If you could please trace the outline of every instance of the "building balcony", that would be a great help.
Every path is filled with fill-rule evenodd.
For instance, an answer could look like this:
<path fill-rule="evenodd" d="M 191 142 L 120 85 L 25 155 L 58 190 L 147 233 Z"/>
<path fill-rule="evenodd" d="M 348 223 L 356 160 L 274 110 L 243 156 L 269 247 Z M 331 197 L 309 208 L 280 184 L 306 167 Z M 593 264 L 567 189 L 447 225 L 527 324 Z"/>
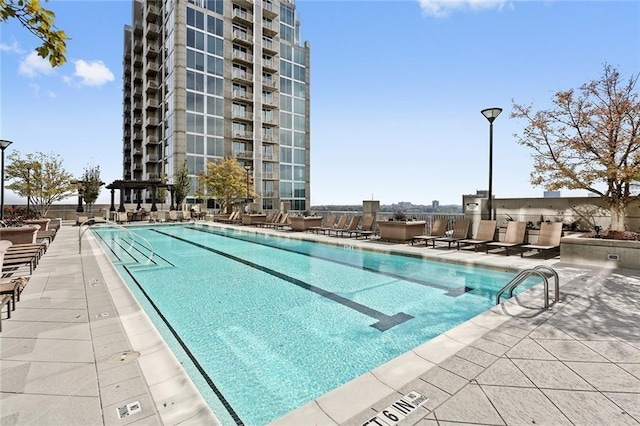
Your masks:
<path fill-rule="evenodd" d="M 146 37 L 149 39 L 154 39 L 158 36 L 160 32 L 160 28 L 157 24 L 150 22 L 148 22 L 146 28 Z"/>
<path fill-rule="evenodd" d="M 133 27 L 133 31 L 134 35 L 139 36 L 141 36 L 143 33 L 142 22 L 139 20 L 138 20 L 134 23 Z"/>
<path fill-rule="evenodd" d="M 263 68 L 276 72 L 278 71 L 278 65 L 277 65 L 275 60 L 273 59 L 264 59 L 263 58 L 262 63 Z"/>
<path fill-rule="evenodd" d="M 251 92 L 246 91 L 242 90 L 233 90 L 232 95 L 232 99 L 238 100 L 253 101 L 253 93 Z"/>
<path fill-rule="evenodd" d="M 159 180 L 160 178 L 159 174 L 158 173 L 150 172 L 145 174 L 145 180 Z"/>
<path fill-rule="evenodd" d="M 276 162 L 278 161 L 277 154 L 273 153 L 263 153 L 262 156 L 263 161 L 267 161 Z"/>
<path fill-rule="evenodd" d="M 134 82 L 138 82 L 142 81 L 142 73 L 138 72 L 134 72 L 133 75 L 133 80 Z"/>
<path fill-rule="evenodd" d="M 273 22 L 263 21 L 263 33 L 268 36 L 273 37 L 277 35 L 279 30 L 275 24 Z"/>
<path fill-rule="evenodd" d="M 249 112 L 243 111 L 232 111 L 232 118 L 233 120 L 237 120 L 252 121 L 253 119 L 253 114 Z"/>
<path fill-rule="evenodd" d="M 134 164 L 132 168 L 135 171 L 142 171 L 143 169 L 143 168 L 142 164 Z"/>
<path fill-rule="evenodd" d="M 278 173 L 274 172 L 263 172 L 262 175 L 263 180 L 278 180 Z"/>
<path fill-rule="evenodd" d="M 147 80 L 145 87 L 145 92 L 146 90 L 147 94 L 151 93 L 149 92 L 156 93 L 158 89 L 158 85 L 156 81 L 152 80 Z"/>
<path fill-rule="evenodd" d="M 157 163 L 159 160 L 158 156 L 155 154 L 147 154 L 146 159 L 145 159 L 147 163 Z"/>
<path fill-rule="evenodd" d="M 153 97 L 147 97 L 145 104 L 145 108 L 148 110 L 155 110 L 159 108 L 159 104 L 157 100 Z"/>
<path fill-rule="evenodd" d="M 262 82 L 263 86 L 269 88 L 273 89 L 277 89 L 277 81 L 274 77 L 266 78 L 263 77 Z"/>
<path fill-rule="evenodd" d="M 141 57 L 142 51 L 142 45 L 140 45 L 140 50 L 137 55 L 136 53 L 134 56 L 133 61 L 134 66 L 139 67 L 141 67 L 143 62 L 142 61 L 142 55 Z"/>
<path fill-rule="evenodd" d="M 253 39 L 252 35 L 242 31 L 235 29 L 234 29 L 232 33 L 232 38 L 233 42 L 236 42 L 247 45 L 252 45 L 253 43 Z"/>
<path fill-rule="evenodd" d="M 135 100 L 133 103 L 133 107 L 134 111 L 138 113 L 139 115 L 142 111 L 142 102 L 139 100 Z"/>
<path fill-rule="evenodd" d="M 252 24 L 253 22 L 253 14 L 250 13 L 239 9 L 234 9 L 233 12 L 232 17 L 232 21 L 235 22 L 239 22 L 243 23 Z"/>
<path fill-rule="evenodd" d="M 132 150 L 132 154 L 135 156 L 142 156 L 142 150 L 137 148 L 135 148 Z"/>
<path fill-rule="evenodd" d="M 278 198 L 278 191 L 274 190 L 270 190 L 266 191 L 263 191 L 263 195 L 262 193 L 263 198 Z"/>
<path fill-rule="evenodd" d="M 235 151 L 232 153 L 233 157 L 243 159 L 253 159 L 253 152 L 251 151 Z"/>
<path fill-rule="evenodd" d="M 253 0 L 233 0 L 233 4 L 236 4 L 249 9 L 252 9 L 254 4 Z"/>
<path fill-rule="evenodd" d="M 242 63 L 248 64 L 252 64 L 253 62 L 253 55 L 249 53 L 236 50 L 234 50 L 232 54 L 232 61 Z"/>
<path fill-rule="evenodd" d="M 158 119 L 154 116 L 147 116 L 145 120 L 145 127 L 157 127 L 159 124 Z"/>
<path fill-rule="evenodd" d="M 276 55 L 279 51 L 279 46 L 271 40 L 267 41 L 268 40 L 263 40 L 263 50 L 271 54 Z"/>
<path fill-rule="evenodd" d="M 248 72 L 243 71 L 236 69 L 235 68 L 232 72 L 232 80 L 235 81 L 239 81 L 252 83 L 253 81 L 253 74 Z"/>
<path fill-rule="evenodd" d="M 264 134 L 261 136 L 263 144 L 264 143 L 275 144 L 278 142 L 276 137 L 274 135 L 268 134 Z"/>
<path fill-rule="evenodd" d="M 262 123 L 263 125 L 271 127 L 278 126 L 278 119 L 275 117 L 262 117 Z"/>
<path fill-rule="evenodd" d="M 148 44 L 147 46 L 146 57 L 149 59 L 154 59 L 158 56 L 159 52 L 159 51 L 158 47 L 154 44 Z"/>
<path fill-rule="evenodd" d="M 146 19 L 149 20 L 156 20 L 160 15 L 160 10 L 155 1 L 147 1 L 148 2 L 145 2 L 146 9 L 145 7 Z"/>
<path fill-rule="evenodd" d="M 149 75 L 154 75 L 158 73 L 159 69 L 159 67 L 157 63 L 149 61 L 146 65 L 146 74 Z"/>
<path fill-rule="evenodd" d="M 146 144 L 149 145 L 156 145 L 160 143 L 161 142 L 158 137 L 154 134 L 149 134 L 147 135 Z"/>
<path fill-rule="evenodd" d="M 233 134 L 233 138 L 236 139 L 249 140 L 253 140 L 253 133 L 250 131 L 234 131 Z"/>
<path fill-rule="evenodd" d="M 263 96 L 262 99 L 263 108 L 264 107 L 269 109 L 273 109 L 278 107 L 277 102 L 274 97 L 270 97 L 268 98 Z"/>
<path fill-rule="evenodd" d="M 133 50 L 134 54 L 138 54 L 142 53 L 143 49 L 143 45 L 142 40 L 138 39 L 134 39 L 133 44 Z"/>
<path fill-rule="evenodd" d="M 142 133 L 140 132 L 133 132 L 133 140 L 138 142 L 142 141 Z"/>
<path fill-rule="evenodd" d="M 138 98 L 138 99 L 142 97 L 142 89 L 140 87 L 136 87 L 133 91 L 133 94 L 134 98 Z"/>
<path fill-rule="evenodd" d="M 263 15 L 268 18 L 272 19 L 278 17 L 279 7 L 271 3 L 267 3 L 263 2 Z"/>

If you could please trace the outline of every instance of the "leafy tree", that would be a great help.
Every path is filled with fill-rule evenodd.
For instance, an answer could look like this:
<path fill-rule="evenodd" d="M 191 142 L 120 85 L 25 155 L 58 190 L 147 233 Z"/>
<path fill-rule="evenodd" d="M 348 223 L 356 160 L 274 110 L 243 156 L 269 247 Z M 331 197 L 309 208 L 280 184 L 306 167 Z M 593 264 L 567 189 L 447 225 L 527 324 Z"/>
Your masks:
<path fill-rule="evenodd" d="M 187 196 L 190 190 L 191 186 L 191 177 L 190 179 L 187 163 L 185 160 L 178 170 L 177 174 L 174 177 L 174 187 L 175 201 L 177 205 L 181 210 L 183 201 Z"/>
<path fill-rule="evenodd" d="M 161 206 L 161 210 L 162 209 L 167 197 L 167 189 L 164 187 L 158 187 L 156 190 L 156 202 L 160 202 Z M 162 173 L 160 175 L 160 180 L 162 184 L 166 184 L 167 182 L 166 174 Z"/>
<path fill-rule="evenodd" d="M 0 0 L 0 22 L 6 21 L 10 18 L 17 19 L 26 29 L 37 37 L 43 42 L 42 45 L 35 49 L 39 56 L 45 59 L 48 57 L 49 62 L 53 68 L 63 64 L 67 61 L 65 56 L 67 35 L 61 30 L 56 30 L 54 25 L 55 13 L 42 7 L 39 0 Z"/>
<path fill-rule="evenodd" d="M 64 169 L 60 156 L 56 154 L 46 154 L 39 152 L 32 154 L 28 154 L 23 158 L 19 151 L 13 151 L 7 158 L 9 164 L 5 169 L 6 177 L 9 183 L 5 186 L 22 197 L 29 197 L 34 210 L 41 216 L 46 216 L 52 203 L 66 199 L 73 195 L 75 187 L 71 183 L 72 175 Z"/>
<path fill-rule="evenodd" d="M 234 199 L 243 199 L 247 197 L 246 175 L 246 171 L 234 158 L 228 157 L 224 157 L 220 163 L 211 162 L 207 162 L 206 173 L 200 173 L 198 177 L 200 183 L 204 184 L 209 196 L 217 199 L 222 211 L 229 213 Z M 249 197 L 256 197 L 250 188 Z"/>
<path fill-rule="evenodd" d="M 611 217 L 611 230 L 625 231 L 627 206 L 639 196 L 632 193 L 633 181 L 640 177 L 640 103 L 636 89 L 638 74 L 632 76 L 624 83 L 618 70 L 605 64 L 603 74 L 599 79 L 583 84 L 577 91 L 573 89 L 557 92 L 553 98 L 553 106 L 549 109 L 534 112 L 531 106 L 513 105 L 512 118 L 526 119 L 527 125 L 521 134 L 514 134 L 519 144 L 533 149 L 534 169 L 531 173 L 531 184 L 544 186 L 548 190 L 557 190 L 563 188 L 588 190 L 602 197 L 608 205 Z"/>
<path fill-rule="evenodd" d="M 83 194 L 84 200 L 87 206 L 87 212 L 91 212 L 93 204 L 95 203 L 100 193 L 102 184 L 104 185 L 100 178 L 100 165 L 95 166 L 86 166 L 82 178 L 82 182 L 84 186 L 84 190 Z"/>

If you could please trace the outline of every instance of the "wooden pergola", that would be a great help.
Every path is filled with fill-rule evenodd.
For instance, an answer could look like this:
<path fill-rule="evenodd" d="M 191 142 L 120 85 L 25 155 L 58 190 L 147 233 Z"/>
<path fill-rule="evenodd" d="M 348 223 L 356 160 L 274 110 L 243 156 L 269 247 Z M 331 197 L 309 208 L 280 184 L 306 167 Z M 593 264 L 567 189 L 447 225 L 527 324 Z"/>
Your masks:
<path fill-rule="evenodd" d="M 124 191 L 136 190 L 138 203 L 137 208 L 141 209 L 140 192 L 143 190 L 151 189 L 152 201 L 151 211 L 157 211 L 156 200 L 156 192 L 158 188 L 166 188 L 170 191 L 171 201 L 170 210 L 175 210 L 174 199 L 174 185 L 161 182 L 160 180 L 149 180 L 145 181 L 135 180 L 116 180 L 105 187 L 111 190 L 111 202 L 110 211 L 116 211 L 115 204 L 115 191 L 116 189 L 120 190 L 120 202 L 117 212 L 125 212 L 126 210 L 124 206 Z"/>

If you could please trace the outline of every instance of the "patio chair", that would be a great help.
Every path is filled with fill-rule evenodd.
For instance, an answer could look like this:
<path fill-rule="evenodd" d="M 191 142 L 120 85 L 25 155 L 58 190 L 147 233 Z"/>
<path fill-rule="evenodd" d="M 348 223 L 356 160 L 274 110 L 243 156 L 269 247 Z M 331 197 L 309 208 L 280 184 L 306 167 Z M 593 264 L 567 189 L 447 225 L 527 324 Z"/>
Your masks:
<path fill-rule="evenodd" d="M 431 231 L 429 235 L 421 235 L 412 237 L 411 244 L 413 245 L 419 242 L 424 241 L 426 246 L 428 246 L 430 240 L 432 242 L 432 246 L 435 247 L 435 239 L 438 238 L 445 237 L 447 228 L 447 219 L 436 219 L 433 224 Z"/>
<path fill-rule="evenodd" d="M 448 243 L 448 249 L 451 249 L 451 244 L 455 243 L 460 240 L 468 238 L 468 234 L 470 223 L 469 219 L 461 219 L 454 222 L 453 232 L 448 236 L 436 238 L 433 241 L 435 247 L 435 242 L 444 242 Z"/>
<path fill-rule="evenodd" d="M 289 226 L 289 213 L 283 213 L 278 221 L 272 224 L 267 225 L 274 229 L 282 229 L 287 226 Z"/>
<path fill-rule="evenodd" d="M 535 250 L 539 252 L 544 251 L 549 251 L 560 248 L 560 241 L 562 234 L 562 222 L 543 222 L 540 226 L 540 230 L 537 244 L 528 244 L 520 246 L 520 254 L 522 258 L 523 256 L 524 251 Z"/>
<path fill-rule="evenodd" d="M 493 220 L 481 220 L 479 224 L 478 230 L 475 238 L 471 239 L 462 239 L 457 241 L 457 249 L 460 250 L 460 245 L 474 245 L 474 251 L 477 251 L 479 246 L 482 246 L 490 242 L 494 241 L 495 231 L 497 225 L 497 221 Z"/>
<path fill-rule="evenodd" d="M 330 214 L 324 223 L 320 226 L 316 226 L 307 228 L 307 231 L 311 231 L 317 233 L 319 229 L 320 230 L 321 230 L 325 228 L 332 227 L 335 223 L 337 216 L 336 214 Z"/>
<path fill-rule="evenodd" d="M 358 215 L 353 215 L 349 224 L 349 225 L 341 229 L 336 229 L 335 231 L 335 235 L 343 237 L 345 232 L 355 231 L 357 228 L 361 217 Z M 331 231 L 329 231 L 330 235 Z"/>
<path fill-rule="evenodd" d="M 373 228 L 374 224 L 375 218 L 374 216 L 365 216 L 362 225 L 354 230 L 343 231 L 349 233 L 349 237 L 355 236 L 357 240 L 360 236 L 367 238 L 370 236 L 376 234 Z"/>
<path fill-rule="evenodd" d="M 321 232 L 326 235 L 327 232 L 338 229 L 344 229 L 345 226 L 347 221 L 348 217 L 347 215 L 341 215 L 337 223 L 324 227 L 320 227 L 316 229 L 316 233 Z"/>
<path fill-rule="evenodd" d="M 509 256 L 509 248 L 515 248 L 524 244 L 524 240 L 526 231 L 526 223 L 519 221 L 510 221 L 507 226 L 505 237 L 503 241 L 498 241 L 490 242 L 485 245 L 485 253 L 488 253 L 489 249 L 499 247 L 505 249 L 506 256 Z"/>
<path fill-rule="evenodd" d="M 237 221 L 241 218 L 241 214 L 240 211 L 233 211 L 229 216 L 228 218 L 222 218 L 217 220 L 222 223 L 229 224 L 237 223 Z"/>

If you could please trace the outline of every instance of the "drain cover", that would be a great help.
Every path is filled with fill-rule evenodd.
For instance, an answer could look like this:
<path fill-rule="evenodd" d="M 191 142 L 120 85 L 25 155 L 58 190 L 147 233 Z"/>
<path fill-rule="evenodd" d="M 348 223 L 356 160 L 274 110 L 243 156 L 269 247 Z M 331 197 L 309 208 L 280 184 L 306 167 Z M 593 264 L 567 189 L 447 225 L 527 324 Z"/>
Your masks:
<path fill-rule="evenodd" d="M 125 351 L 113 355 L 109 358 L 108 362 L 114 364 L 125 364 L 131 362 L 139 357 L 140 353 L 136 351 Z"/>
<path fill-rule="evenodd" d="M 139 401 L 135 401 L 124 406 L 116 408 L 118 415 L 119 419 L 122 419 L 130 415 L 137 413 L 141 411 L 141 406 Z"/>

